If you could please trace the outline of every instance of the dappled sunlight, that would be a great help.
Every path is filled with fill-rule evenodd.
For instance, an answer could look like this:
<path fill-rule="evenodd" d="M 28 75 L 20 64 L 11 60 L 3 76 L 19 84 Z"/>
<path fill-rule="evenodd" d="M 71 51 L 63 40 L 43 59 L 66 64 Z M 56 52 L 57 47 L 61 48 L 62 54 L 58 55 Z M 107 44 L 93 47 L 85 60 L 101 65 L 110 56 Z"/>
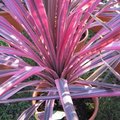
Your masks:
<path fill-rule="evenodd" d="M 28 52 L 30 51 L 26 48 L 22 49 L 27 52 Z M 21 47 L 22 47 L 22 46 L 21 45 Z"/>
<path fill-rule="evenodd" d="M 25 43 L 24 45 L 16 36 L 12 35 L 10 35 L 11 38 L 15 40 L 15 42 L 16 42 L 21 46 L 18 46 L 26 52 L 28 52 L 28 50 L 25 46 L 24 48 Z"/>
<path fill-rule="evenodd" d="M 73 105 L 73 103 L 69 89 L 68 85 L 67 80 L 63 79 L 58 79 L 54 82 L 56 82 L 56 87 L 57 87 L 60 98 L 60 100 L 62 104 L 64 110 L 66 114 L 67 119 L 72 120 L 74 119 L 77 120 L 77 115 L 75 111 L 75 109 Z"/>
<path fill-rule="evenodd" d="M 14 62 L 12 62 L 11 66 L 15 67 L 19 67 L 18 66 L 20 62 L 17 58 Z"/>
<path fill-rule="evenodd" d="M 92 2 L 96 2 L 93 0 L 90 1 L 85 5 L 82 7 L 83 12 L 84 11 L 88 8 L 90 8 L 88 7 L 94 3 Z"/>
<path fill-rule="evenodd" d="M 82 63 L 80 66 L 82 67 L 82 66 L 86 67 L 90 65 L 91 65 L 91 63 L 90 59 L 88 59 L 83 62 Z"/>
<path fill-rule="evenodd" d="M 5 59 L 5 61 L 8 61 L 10 58 L 10 56 L 7 56 Z"/>
<path fill-rule="evenodd" d="M 15 35 L 10 35 L 11 39 L 12 38 L 21 44 L 22 44 L 18 39 L 18 37 L 17 39 Z"/>
<path fill-rule="evenodd" d="M 73 104 L 73 103 L 70 96 L 69 92 L 65 92 L 63 93 L 62 94 L 64 103 L 67 104 L 67 103 Z M 70 102 L 68 102 L 68 101 L 69 101 Z"/>
<path fill-rule="evenodd" d="M 31 70 L 32 68 L 33 67 L 26 66 L 25 69 L 27 71 Z"/>
<path fill-rule="evenodd" d="M 7 66 L 6 68 L 11 69 L 15 67 L 15 68 L 19 67 L 18 68 L 24 65 L 21 64 L 27 65 L 26 64 L 23 60 L 22 62 L 22 59 L 18 58 L 18 57 L 4 54 L 0 54 L 0 59 L 1 57 L 0 64 Z M 8 66 L 9 66 L 9 67 L 8 68 Z"/>
<path fill-rule="evenodd" d="M 44 68 L 40 67 L 31 67 L 27 66 L 21 69 L 14 75 L 5 82 L 4 83 L 0 85 L 0 91 L 1 89 L 0 94 L 1 95 L 8 90 L 13 87 L 17 84 L 21 83 L 23 81 L 27 78 L 34 74 L 39 72 L 40 71 L 44 70 Z"/>
<path fill-rule="evenodd" d="M 14 40 L 16 41 L 14 42 L 20 43 L 18 44 L 23 45 L 23 43 L 19 41 L 19 40 L 16 36 L 12 34 L 12 35 L 9 36 Z"/>
<path fill-rule="evenodd" d="M 14 24 L 7 22 L 8 19 L 0 18 L 0 61 L 0 79 L 7 76 L 8 77 L 0 86 L 0 103 L 14 102 L 19 101 L 25 101 L 36 100 L 41 108 L 39 102 L 44 102 L 43 109 L 39 111 L 44 113 L 43 119 L 51 119 L 51 117 L 54 112 L 54 105 L 59 102 L 64 111 L 67 120 L 78 120 L 77 109 L 76 105 L 74 103 L 73 99 L 82 98 L 89 98 L 107 96 L 116 96 L 120 95 L 119 89 L 120 89 L 119 85 L 115 84 L 109 84 L 103 83 L 103 77 L 101 81 L 102 76 L 106 74 L 109 70 L 116 76 L 116 78 L 120 79 L 120 75 L 118 75 L 114 68 L 118 65 L 120 55 L 119 51 L 120 49 L 119 45 L 120 29 L 120 13 L 119 8 L 110 8 L 117 1 L 112 0 L 102 5 L 100 4 L 102 0 L 21 0 L 3 0 L 4 5 L 8 9 L 11 16 L 17 20 L 21 27 L 23 26 L 24 30 L 22 32 L 15 27 Z M 18 119 L 29 119 L 34 113 L 37 106 L 33 104 L 33 106 L 24 111 Z M 19 94 L 23 92 L 33 92 L 33 91 L 37 92 L 33 97 L 12 99 L 13 95 L 18 92 Z M 108 21 L 101 20 L 103 19 L 98 17 L 100 16 L 105 17 L 103 16 L 109 17 L 113 17 Z M 92 29 L 90 29 L 96 27 L 102 27 L 98 31 L 91 34 Z M 30 87 L 30 89 L 19 91 L 26 87 Z M 7 43 L 9 45 L 3 46 L 3 42 Z M 77 46 L 79 50 L 76 51 Z M 80 43 L 80 46 L 77 45 Z M 55 103 L 53 102 L 58 101 Z"/>
<path fill-rule="evenodd" d="M 0 94 L 1 96 L 6 89 L 7 86 L 9 88 L 12 84 L 12 82 L 10 81 L 5 83 L 4 83 L 0 85 Z M 5 84 L 5 85 L 4 86 L 4 84 Z"/>
<path fill-rule="evenodd" d="M 82 8 L 83 11 L 87 9 L 89 6 L 90 5 L 86 5 L 83 7 Z"/>
<path fill-rule="evenodd" d="M 115 41 L 111 43 L 104 48 L 106 50 L 120 50 L 120 41 Z M 119 40 L 119 39 L 118 38 L 118 40 Z"/>

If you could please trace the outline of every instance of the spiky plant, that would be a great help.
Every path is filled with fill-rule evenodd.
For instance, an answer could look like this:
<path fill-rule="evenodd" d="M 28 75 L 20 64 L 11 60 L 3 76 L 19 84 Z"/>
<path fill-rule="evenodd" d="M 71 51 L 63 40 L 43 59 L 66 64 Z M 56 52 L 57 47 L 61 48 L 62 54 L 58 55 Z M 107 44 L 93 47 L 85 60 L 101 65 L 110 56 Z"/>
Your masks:
<path fill-rule="evenodd" d="M 98 78 L 108 69 L 120 80 L 120 76 L 113 68 L 119 63 L 120 37 L 120 15 L 119 9 L 114 9 L 109 7 L 119 2 L 118 1 L 112 0 L 102 6 L 98 6 L 101 0 L 25 0 L 22 3 L 21 0 L 3 0 L 5 5 L 4 9 L 12 15 L 18 22 L 22 26 L 29 37 L 27 38 L 15 28 L 5 19 L 2 17 L 0 17 L 0 39 L 8 44 L 8 46 L 0 46 L 0 65 L 2 66 L 0 70 L 0 79 L 5 78 L 0 87 L 0 103 L 6 103 L 22 101 L 34 100 L 38 100 L 37 105 L 34 105 L 28 109 L 21 115 L 19 119 L 23 119 L 28 118 L 33 115 L 33 111 L 42 103 L 40 102 L 46 102 L 45 107 L 43 118 L 46 120 L 51 119 L 53 112 L 55 100 L 59 99 L 60 100 L 66 115 L 67 120 L 77 120 L 78 118 L 73 104 L 72 99 L 77 98 L 88 98 L 114 96 L 120 96 L 120 86 L 115 84 L 107 83 L 106 84 L 105 80 L 99 83 Z M 45 92 L 46 94 L 35 97 L 23 98 L 12 99 L 11 96 L 28 86 L 39 86 L 40 92 Z M 76 53 L 75 50 L 79 41 L 84 33 L 92 27 L 100 25 L 103 28 L 91 38 L 80 51 Z M 100 20 L 97 16 L 101 14 L 108 9 L 110 10 L 112 9 L 115 13 L 110 21 L 106 23 Z M 35 75 L 40 78 L 37 80 L 26 81 L 31 75 Z M 91 70 L 95 71 L 92 74 L 88 75 L 86 79 L 82 79 L 81 76 L 85 74 Z M 28 58 L 31 59 L 36 64 L 31 65 L 24 61 Z M 2 69 L 3 65 L 5 69 Z"/>

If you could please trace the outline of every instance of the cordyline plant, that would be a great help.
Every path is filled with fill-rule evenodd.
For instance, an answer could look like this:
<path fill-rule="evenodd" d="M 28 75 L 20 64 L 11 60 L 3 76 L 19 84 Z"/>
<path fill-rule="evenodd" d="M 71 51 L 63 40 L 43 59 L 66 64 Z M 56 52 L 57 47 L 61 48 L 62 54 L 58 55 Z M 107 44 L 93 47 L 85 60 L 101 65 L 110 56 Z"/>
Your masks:
<path fill-rule="evenodd" d="M 8 44 L 8 46 L 0 46 L 0 65 L 2 66 L 0 69 L 0 79 L 5 78 L 4 82 L 1 82 L 0 87 L 0 103 L 8 103 L 13 102 L 34 100 L 38 100 L 37 105 L 34 105 L 25 111 L 24 110 L 23 114 L 18 118 L 23 120 L 32 116 L 36 108 L 40 106 L 41 102 L 46 102 L 43 117 L 44 120 L 52 119 L 52 115 L 53 113 L 55 100 L 60 100 L 66 115 L 67 120 L 77 120 L 78 118 L 73 104 L 72 99 L 83 98 L 89 98 L 113 96 L 120 96 L 120 86 L 115 84 L 110 83 L 106 83 L 104 79 L 100 83 L 98 78 L 108 69 L 120 80 L 120 75 L 112 68 L 115 68 L 119 62 L 120 38 L 120 13 L 118 8 L 110 7 L 117 3 L 120 1 L 111 0 L 102 6 L 99 4 L 101 0 L 24 0 L 24 3 L 19 0 L 2 0 L 5 6 L 3 9 L 10 13 L 18 22 L 24 29 L 29 36 L 28 38 L 26 37 L 10 24 L 7 20 L 0 16 L 0 39 Z M 40 96 L 25 98 L 20 98 L 12 99 L 11 96 L 28 86 L 36 86 L 40 89 L 34 89 L 37 91 L 47 93 L 45 94 L 40 94 Z M 92 27 L 98 25 L 102 26 L 99 32 L 94 35 L 84 46 L 79 52 L 75 52 L 77 45 L 85 32 Z M 96 16 L 102 15 L 105 11 L 112 11 L 113 17 L 110 21 L 105 23 Z M 95 71 L 85 79 L 83 79 L 80 77 L 91 70 Z M 24 81 L 28 78 L 34 75 L 38 76 L 39 80 Z M 29 64 L 23 60 L 27 58 L 31 59 L 36 64 L 32 65 Z M 1 68 L 4 66 L 4 69 Z M 33 89 L 30 91 L 34 91 Z"/>

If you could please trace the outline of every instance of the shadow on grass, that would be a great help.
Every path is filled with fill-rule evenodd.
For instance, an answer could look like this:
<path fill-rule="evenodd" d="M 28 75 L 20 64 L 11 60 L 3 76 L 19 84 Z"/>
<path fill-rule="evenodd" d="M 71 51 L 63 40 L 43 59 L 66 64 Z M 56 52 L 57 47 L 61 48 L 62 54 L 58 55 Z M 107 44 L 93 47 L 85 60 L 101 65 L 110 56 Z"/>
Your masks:
<path fill-rule="evenodd" d="M 0 104 L 0 120 L 17 120 L 17 119 L 23 111 L 30 107 L 31 106 L 31 102 L 18 102 L 16 103 L 12 103 L 8 104 L 10 103 L 4 104 Z M 25 94 L 27 93 L 23 93 L 21 94 L 17 94 L 12 97 L 13 98 L 17 98 L 28 97 L 32 95 L 29 93 Z M 29 120 L 35 120 L 34 117 Z"/>
<path fill-rule="evenodd" d="M 111 98 L 101 98 L 100 101 L 100 105 L 98 114 L 95 120 L 120 120 L 120 97 L 115 97 Z M 23 111 L 29 107 L 30 107 L 31 103 L 32 102 L 19 102 L 19 103 L 3 104 L 0 105 L 0 120 L 17 120 L 18 117 L 22 112 Z M 35 120 L 34 116 L 33 118 L 29 119 L 31 120 Z"/>
<path fill-rule="evenodd" d="M 120 97 L 113 97 L 109 98 L 101 98 L 100 101 L 100 105 L 98 114 L 95 120 L 120 120 Z"/>

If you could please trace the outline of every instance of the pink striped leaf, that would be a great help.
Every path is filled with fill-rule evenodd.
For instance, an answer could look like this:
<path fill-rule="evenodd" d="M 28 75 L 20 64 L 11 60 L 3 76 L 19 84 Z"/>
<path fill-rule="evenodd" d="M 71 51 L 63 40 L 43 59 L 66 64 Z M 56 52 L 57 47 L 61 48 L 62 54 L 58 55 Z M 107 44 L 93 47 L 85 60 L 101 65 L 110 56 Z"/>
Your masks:
<path fill-rule="evenodd" d="M 27 78 L 35 74 L 44 70 L 44 68 L 42 67 L 26 67 L 22 69 L 10 78 L 2 84 L 0 86 L 0 95 L 1 95 L 6 92 L 11 88 L 15 86 L 15 85 L 20 83 L 26 79 Z"/>
<path fill-rule="evenodd" d="M 12 55 L 0 54 L 0 65 L 9 66 L 7 67 L 16 68 L 20 68 L 26 66 L 28 66 L 28 64 L 26 63 L 20 58 L 16 56 Z"/>
<path fill-rule="evenodd" d="M 40 33 L 41 40 L 42 38 L 47 48 L 48 49 L 51 56 L 50 56 L 53 63 L 53 60 L 55 60 L 55 50 L 52 48 L 54 48 L 53 45 L 50 35 L 48 25 L 48 21 L 45 10 L 42 0 L 38 1 L 39 0 L 32 0 L 34 1 L 30 0 L 26 0 L 26 3 L 28 7 L 28 9 L 31 14 L 34 18 L 34 20 L 36 24 L 39 28 L 41 35 Z"/>
<path fill-rule="evenodd" d="M 8 54 L 20 56 L 27 57 L 30 56 L 14 48 L 10 47 L 5 47 L 1 46 L 0 49 L 0 53 Z"/>
<path fill-rule="evenodd" d="M 56 82 L 56 87 L 57 87 L 60 98 L 60 100 L 61 102 L 66 115 L 66 118 L 69 120 L 74 120 L 72 119 L 77 120 L 78 120 L 78 118 L 74 107 L 73 104 L 71 96 L 68 85 L 66 80 L 62 79 L 58 79 L 54 82 Z"/>
<path fill-rule="evenodd" d="M 9 98 L 18 92 L 22 89 L 29 86 L 34 86 L 40 83 L 40 81 L 38 80 L 33 80 L 35 81 L 25 82 L 24 82 L 14 87 L 2 95 L 0 96 L 0 100 L 5 100 Z M 34 91 L 35 90 L 31 91 L 34 92 Z M 30 90 L 29 91 L 30 93 Z M 25 91 L 24 90 L 24 92 L 25 92 Z"/>
<path fill-rule="evenodd" d="M 23 112 L 19 117 L 17 120 L 28 120 L 32 117 L 30 116 L 33 116 L 36 111 L 36 108 L 38 108 L 40 104 L 41 103 L 37 104 L 31 106 L 27 109 L 24 111 Z"/>
<path fill-rule="evenodd" d="M 55 99 L 51 100 L 47 100 L 46 103 L 45 107 L 44 120 L 45 120 L 49 119 L 47 118 L 52 119 L 53 111 L 54 106 L 55 102 Z M 55 93 L 51 92 L 49 92 L 48 95 L 55 95 Z"/>

